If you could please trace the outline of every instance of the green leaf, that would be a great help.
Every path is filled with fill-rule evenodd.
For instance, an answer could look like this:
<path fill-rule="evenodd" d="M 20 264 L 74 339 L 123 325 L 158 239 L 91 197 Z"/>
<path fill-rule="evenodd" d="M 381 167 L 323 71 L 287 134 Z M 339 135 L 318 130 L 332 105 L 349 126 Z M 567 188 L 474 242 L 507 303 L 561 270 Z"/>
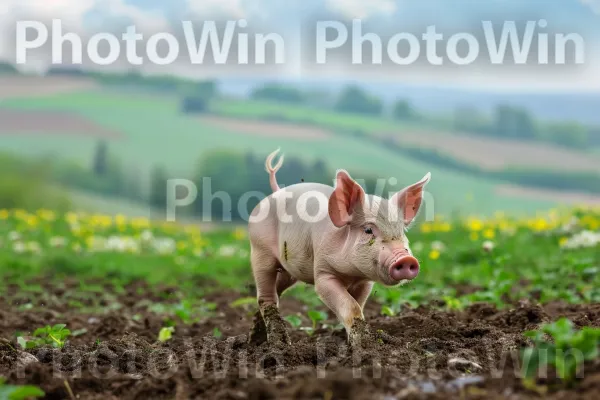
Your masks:
<path fill-rule="evenodd" d="M 537 371 L 540 367 L 539 358 L 539 352 L 534 348 L 527 348 L 522 351 L 522 357 L 521 355 L 522 363 L 522 373 L 526 378 L 530 378 L 534 376 Z"/>
<path fill-rule="evenodd" d="M 238 299 L 230 303 L 230 307 L 234 308 L 247 305 L 253 305 L 257 303 L 257 301 L 255 297 L 245 297 Z"/>
<path fill-rule="evenodd" d="M 164 327 L 160 330 L 159 334 L 158 339 L 161 342 L 165 342 L 171 339 L 172 338 L 172 334 L 175 330 L 175 328 L 173 327 Z"/>
<path fill-rule="evenodd" d="M 283 318 L 292 325 L 293 328 L 298 328 L 300 327 L 302 323 L 302 319 L 297 315 L 288 315 Z"/>
<path fill-rule="evenodd" d="M 24 349 L 28 348 L 27 347 L 27 340 L 24 338 L 20 336 L 18 337 L 17 338 L 17 343 Z"/>
<path fill-rule="evenodd" d="M 328 315 L 326 312 L 320 311 L 316 311 L 312 310 L 307 313 L 312 322 L 319 322 L 327 319 Z"/>
<path fill-rule="evenodd" d="M 223 335 L 219 328 L 217 327 L 216 326 L 213 330 L 213 337 L 217 338 L 215 339 L 220 339 Z"/>
<path fill-rule="evenodd" d="M 38 388 L 34 386 L 22 386 L 16 387 L 8 394 L 8 400 L 24 400 L 41 397 L 45 396 L 45 392 Z"/>
<path fill-rule="evenodd" d="M 46 336 L 51 327 L 47 326 L 45 327 L 36 329 L 33 334 L 33 336 Z"/>
<path fill-rule="evenodd" d="M 395 316 L 395 312 L 389 307 L 384 305 L 381 309 L 381 314 L 384 315 L 392 317 Z"/>

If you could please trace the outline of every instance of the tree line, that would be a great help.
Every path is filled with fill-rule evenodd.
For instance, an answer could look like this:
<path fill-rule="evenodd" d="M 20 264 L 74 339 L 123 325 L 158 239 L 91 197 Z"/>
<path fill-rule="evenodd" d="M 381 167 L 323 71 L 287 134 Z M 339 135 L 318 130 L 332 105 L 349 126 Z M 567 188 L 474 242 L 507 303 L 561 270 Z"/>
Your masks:
<path fill-rule="evenodd" d="M 408 99 L 400 97 L 390 105 L 386 105 L 381 99 L 357 85 L 352 84 L 345 87 L 337 94 L 320 91 L 302 90 L 294 86 L 280 83 L 267 83 L 256 86 L 250 93 L 250 99 L 330 109 L 335 112 L 389 118 L 405 122 L 411 122 L 449 129 L 459 132 L 498 138 L 547 142 L 569 147 L 582 148 L 600 144 L 600 127 L 587 126 L 575 121 L 547 122 L 536 119 L 527 109 L 506 104 L 498 104 L 489 116 L 474 107 L 458 107 L 450 118 L 441 116 L 431 116 L 419 111 Z M 177 95 L 181 98 L 181 109 L 183 113 L 198 114 L 210 112 L 211 101 L 219 96 L 218 82 L 214 80 L 197 81 L 170 75 L 144 75 L 134 70 L 122 73 L 106 73 L 70 68 L 55 67 L 48 70 L 47 75 L 85 76 L 97 80 L 100 84 L 139 88 Z M 15 72 L 11 65 L 7 64 L 4 68 L 11 73 Z M 0 63 L 0 72 L 3 67 Z"/>

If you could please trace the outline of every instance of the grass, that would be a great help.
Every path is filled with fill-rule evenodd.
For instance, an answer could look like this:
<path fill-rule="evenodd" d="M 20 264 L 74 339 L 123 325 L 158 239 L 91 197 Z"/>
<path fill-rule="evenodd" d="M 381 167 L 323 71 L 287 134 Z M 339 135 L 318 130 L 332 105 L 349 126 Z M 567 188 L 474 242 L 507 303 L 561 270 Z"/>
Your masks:
<path fill-rule="evenodd" d="M 33 99 L 15 99 L 2 103 L 6 107 L 69 111 L 82 115 L 99 124 L 122 133 L 125 137 L 110 143 L 110 152 L 121 159 L 125 165 L 147 172 L 156 164 L 163 164 L 173 176 L 188 177 L 202 154 L 221 148 L 242 151 L 251 151 L 263 156 L 279 146 L 288 155 L 311 161 L 321 158 L 332 168 L 346 168 L 358 179 L 362 173 L 384 178 L 396 177 L 400 183 L 413 183 L 430 170 L 433 178 L 429 188 L 434 197 L 436 213 L 449 214 L 455 212 L 488 214 L 495 210 L 526 212 L 553 207 L 556 203 L 546 200 L 495 195 L 493 183 L 464 174 L 416 161 L 357 138 L 336 135 L 318 142 L 286 138 L 259 137 L 222 129 L 195 117 L 180 114 L 178 100 L 173 98 L 110 92 L 89 92 L 85 93 L 65 94 Z M 54 154 L 62 157 L 66 156 L 88 165 L 97 139 L 66 136 L 12 136 L 3 141 L 2 148 L 29 155 Z M 299 109 L 293 115 L 310 115 L 323 124 L 347 124 L 358 128 L 372 124 L 373 118 L 333 115 Z M 222 107 L 231 107 L 228 112 L 233 114 L 238 112 L 253 113 L 273 106 L 250 102 L 218 103 L 216 111 L 225 112 Z"/>
<path fill-rule="evenodd" d="M 195 226 L 181 226 L 170 223 L 154 223 L 145 218 L 70 213 L 61 215 L 45 210 L 31 214 L 21 210 L 2 210 L 0 214 L 0 239 L 3 244 L 0 250 L 0 262 L 4 285 L 15 281 L 23 286 L 23 297 L 30 290 L 41 290 L 23 283 L 29 279 L 52 274 L 58 280 L 66 276 L 75 276 L 79 279 L 94 278 L 105 280 L 116 288 L 134 280 L 178 286 L 187 297 L 174 308 L 164 308 L 156 311 L 192 321 L 213 310 L 214 305 L 204 303 L 203 297 L 208 291 L 229 288 L 240 292 L 241 298 L 231 306 L 244 306 L 251 301 L 246 287 L 253 282 L 249 261 L 249 246 L 244 228 L 203 233 Z M 475 302 L 487 302 L 502 307 L 514 300 L 530 297 L 534 292 L 543 303 L 558 299 L 571 303 L 600 302 L 600 276 L 598 268 L 598 249 L 600 236 L 585 231 L 597 231 L 600 226 L 600 210 L 554 211 L 544 216 L 518 220 L 501 217 L 485 220 L 474 219 L 425 222 L 412 229 L 409 235 L 413 252 L 421 261 L 422 271 L 418 279 L 403 287 L 391 288 L 376 286 L 372 297 L 382 306 L 382 314 L 393 315 L 404 308 L 441 300 L 448 309 L 461 309 Z M 314 307 L 322 307 L 311 286 L 299 285 L 290 290 L 289 294 Z M 102 287 L 87 286 L 81 290 L 86 293 L 103 292 Z M 466 295 L 457 289 L 466 285 L 472 289 Z"/>

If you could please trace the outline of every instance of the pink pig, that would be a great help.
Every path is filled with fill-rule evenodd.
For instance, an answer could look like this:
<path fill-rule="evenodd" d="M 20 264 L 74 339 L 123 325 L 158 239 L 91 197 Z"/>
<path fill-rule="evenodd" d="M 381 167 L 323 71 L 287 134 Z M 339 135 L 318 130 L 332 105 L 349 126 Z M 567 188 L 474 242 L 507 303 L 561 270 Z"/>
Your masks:
<path fill-rule="evenodd" d="M 271 164 L 279 149 L 267 156 L 265 165 L 273 193 L 261 201 L 252 212 L 249 223 L 249 236 L 251 247 L 251 263 L 257 291 L 257 299 L 263 321 L 267 340 L 271 342 L 290 342 L 278 312 L 279 298 L 284 291 L 299 281 L 314 285 L 317 295 L 335 314 L 346 330 L 351 345 L 360 340 L 365 331 L 363 309 L 375 281 L 390 286 L 406 283 L 418 275 L 419 263 L 412 254 L 405 232 L 419 211 L 423 196 L 423 189 L 430 179 L 429 173 L 420 181 L 396 193 L 388 199 L 366 194 L 345 170 L 337 170 L 335 187 L 314 183 L 299 183 L 280 190 L 275 175 L 283 163 L 283 155 L 275 167 Z"/>

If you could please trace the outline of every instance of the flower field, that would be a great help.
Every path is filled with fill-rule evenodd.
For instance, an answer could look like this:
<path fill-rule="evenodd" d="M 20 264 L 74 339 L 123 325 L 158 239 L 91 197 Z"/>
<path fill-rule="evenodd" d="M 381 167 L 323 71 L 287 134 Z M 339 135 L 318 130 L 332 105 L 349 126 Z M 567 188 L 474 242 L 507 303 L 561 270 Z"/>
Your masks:
<path fill-rule="evenodd" d="M 6 389 L 35 384 L 51 398 L 69 398 L 71 391 L 82 398 L 112 398 L 107 393 L 115 393 L 108 381 L 97 382 L 86 371 L 80 379 L 71 377 L 72 365 L 65 367 L 65 377 L 55 378 L 55 357 L 75 351 L 85 355 L 109 348 L 119 360 L 131 346 L 147 356 L 165 348 L 182 358 L 179 347 L 187 336 L 203 341 L 197 348 L 211 348 L 224 355 L 226 338 L 238 338 L 249 332 L 255 307 L 253 283 L 249 262 L 249 246 L 244 227 L 203 232 L 199 227 L 138 218 L 77 213 L 58 214 L 50 210 L 27 211 L 0 209 L 0 263 L 1 279 L 0 344 L 0 375 L 7 377 Z M 575 328 L 600 327 L 600 208 L 556 209 L 530 218 L 513 218 L 498 214 L 491 218 L 438 219 L 419 223 L 409 231 L 410 247 L 422 265 L 420 276 L 408 285 L 392 288 L 376 286 L 365 310 L 368 321 L 390 335 L 380 343 L 382 356 L 399 340 L 413 353 L 406 360 L 419 360 L 443 376 L 428 395 L 434 397 L 448 390 L 447 382 L 454 382 L 442 372 L 457 357 L 468 364 L 461 376 L 473 376 L 478 389 L 459 388 L 466 397 L 499 392 L 504 386 L 526 398 L 540 396 L 540 390 L 559 399 L 566 387 L 550 379 L 529 381 L 517 375 L 501 382 L 490 377 L 500 356 L 483 357 L 483 351 L 508 344 L 517 349 L 532 345 L 523 333 L 567 316 Z M 345 335 L 333 316 L 317 298 L 312 287 L 298 284 L 282 297 L 282 312 L 297 343 L 291 368 L 308 367 L 301 379 L 285 373 L 283 383 L 278 386 L 271 380 L 274 368 L 265 367 L 267 379 L 251 377 L 238 384 L 228 374 L 238 375 L 234 367 L 223 378 L 205 377 L 193 380 L 181 369 L 165 379 L 147 378 L 146 358 L 140 361 L 141 375 L 134 379 L 121 368 L 112 383 L 120 388 L 115 398 L 139 398 L 156 390 L 179 390 L 182 398 L 203 398 L 213 390 L 224 398 L 236 398 L 235 390 L 251 393 L 255 390 L 268 395 L 307 398 L 350 398 L 364 390 L 392 398 L 411 386 L 405 381 L 383 372 L 389 379 L 382 381 L 370 376 L 366 381 L 347 380 L 348 367 L 343 360 L 327 379 L 313 377 L 315 366 L 310 345 L 323 338 L 342 345 Z M 598 376 L 597 340 L 593 354 L 585 359 L 586 366 Z M 247 363 L 255 362 L 261 349 L 241 346 L 249 354 Z M 385 361 L 382 366 L 403 370 L 403 361 Z M 357 391 L 347 394 L 334 384 L 340 380 Z M 299 379 L 317 392 L 305 393 L 295 380 Z M 63 340 L 53 340 L 53 328 L 65 335 Z M 17 366 L 34 371 L 36 375 L 17 373 Z M 425 375 L 419 364 L 412 379 Z M 426 393 L 418 384 L 415 393 Z"/>

